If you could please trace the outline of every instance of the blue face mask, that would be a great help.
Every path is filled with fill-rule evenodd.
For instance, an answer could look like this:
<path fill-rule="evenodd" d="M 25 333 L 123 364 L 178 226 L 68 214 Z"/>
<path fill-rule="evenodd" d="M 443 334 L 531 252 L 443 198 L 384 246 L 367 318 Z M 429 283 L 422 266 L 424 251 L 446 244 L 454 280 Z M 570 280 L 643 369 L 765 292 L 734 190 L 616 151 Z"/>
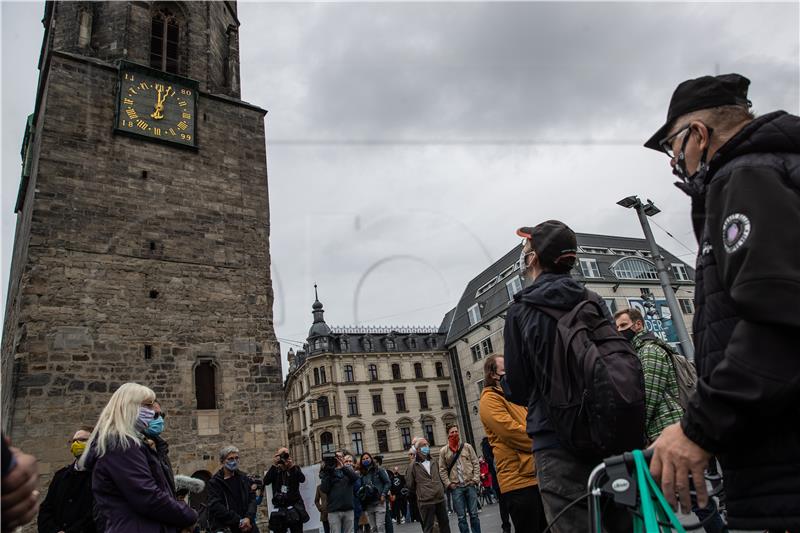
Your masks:
<path fill-rule="evenodd" d="M 238 461 L 236 460 L 229 460 L 225 462 L 225 467 L 230 471 L 234 471 L 238 470 Z"/>
<path fill-rule="evenodd" d="M 371 461 L 369 460 L 363 460 L 362 463 L 362 467 L 363 465 L 366 469 L 367 468 L 371 465 Z"/>
<path fill-rule="evenodd" d="M 428 456 L 430 452 L 430 448 L 427 446 L 423 446 L 425 447 L 420 448 L 420 451 L 423 455 Z"/>
<path fill-rule="evenodd" d="M 164 418 L 160 417 L 150 422 L 148 426 L 145 431 L 145 434 L 150 435 L 157 435 L 161 434 L 164 428 Z"/>

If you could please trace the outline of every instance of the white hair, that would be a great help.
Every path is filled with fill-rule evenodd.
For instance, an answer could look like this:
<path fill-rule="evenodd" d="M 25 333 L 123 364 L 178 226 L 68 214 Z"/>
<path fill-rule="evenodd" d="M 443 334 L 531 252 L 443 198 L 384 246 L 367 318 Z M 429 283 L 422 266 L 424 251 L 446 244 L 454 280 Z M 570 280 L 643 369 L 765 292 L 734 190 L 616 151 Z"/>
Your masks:
<path fill-rule="evenodd" d="M 220 463 L 224 462 L 228 455 L 232 453 L 240 453 L 238 448 L 231 445 L 229 445 L 222 448 L 219 453 L 219 457 Z"/>
<path fill-rule="evenodd" d="M 143 402 L 151 402 L 155 400 L 155 393 L 148 387 L 135 383 L 125 383 L 114 392 L 109 401 L 103 409 L 87 443 L 87 451 L 96 448 L 97 457 L 102 457 L 107 450 L 115 446 L 119 446 L 126 450 L 132 441 L 138 445 L 141 445 L 136 428 L 137 421 L 139 416 L 139 408 Z M 78 465 L 83 468 L 89 453 L 84 453 Z"/>

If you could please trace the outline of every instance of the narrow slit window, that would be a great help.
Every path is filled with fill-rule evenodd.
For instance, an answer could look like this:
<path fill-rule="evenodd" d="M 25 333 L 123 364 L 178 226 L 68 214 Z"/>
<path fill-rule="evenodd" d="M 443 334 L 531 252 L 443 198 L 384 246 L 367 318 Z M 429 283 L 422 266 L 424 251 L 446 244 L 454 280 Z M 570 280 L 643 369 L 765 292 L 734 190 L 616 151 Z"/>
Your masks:
<path fill-rule="evenodd" d="M 196 366 L 195 371 L 195 380 L 197 407 L 198 410 L 209 410 L 216 409 L 216 394 L 215 385 L 216 387 L 215 377 L 216 369 L 212 362 L 208 361 L 203 361 Z"/>

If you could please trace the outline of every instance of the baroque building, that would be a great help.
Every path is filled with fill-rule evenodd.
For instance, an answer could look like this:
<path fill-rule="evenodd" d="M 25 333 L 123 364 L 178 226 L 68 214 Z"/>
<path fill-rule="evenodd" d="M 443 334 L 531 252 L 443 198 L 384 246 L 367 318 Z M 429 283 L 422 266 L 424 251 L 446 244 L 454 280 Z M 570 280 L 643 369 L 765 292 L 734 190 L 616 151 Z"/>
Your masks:
<path fill-rule="evenodd" d="M 17 223 L 2 344 L 2 428 L 15 445 L 38 457 L 45 487 L 51 473 L 70 459 L 64 443 L 80 424 L 92 424 L 112 393 L 124 382 L 133 381 L 152 387 L 168 415 L 165 433 L 176 472 L 203 477 L 219 468 L 217 450 L 232 442 L 241 448 L 244 469 L 262 470 L 285 437 L 279 348 L 273 331 L 269 244 L 269 215 L 264 120 L 266 111 L 240 99 L 237 2 L 76 2 L 47 1 L 44 8 L 44 32 L 38 89 L 23 148 L 23 167 L 16 207 Z"/>
<path fill-rule="evenodd" d="M 445 315 L 443 329 L 447 330 L 446 344 L 459 408 L 459 418 L 462 434 L 468 441 L 479 445 L 485 434 L 479 415 L 479 401 L 484 382 L 483 364 L 486 358 L 494 354 L 503 355 L 506 310 L 513 301 L 513 296 L 523 288 L 524 282 L 520 275 L 520 254 L 523 244 L 519 244 L 469 282 L 456 307 Z M 646 327 L 680 351 L 678 339 L 647 243 L 644 239 L 577 233 L 578 257 L 572 275 L 588 288 L 596 292 L 603 298 L 611 313 L 628 308 L 637 308 L 645 317 Z M 694 269 L 666 250 L 659 248 L 665 263 L 670 268 L 670 279 L 689 332 L 694 312 Z"/>
<path fill-rule="evenodd" d="M 457 421 L 456 408 L 450 385 L 450 370 L 444 345 L 446 333 L 439 328 L 329 327 L 325 321 L 323 305 L 317 297 L 312 307 L 313 321 L 303 351 L 289 351 L 289 370 L 285 384 L 289 446 L 296 463 L 307 465 L 320 462 L 322 453 L 344 448 L 355 454 L 366 452 L 384 456 L 384 466 L 407 465 L 407 451 L 414 436 L 427 436 L 433 450 L 446 443 L 446 427 Z"/>

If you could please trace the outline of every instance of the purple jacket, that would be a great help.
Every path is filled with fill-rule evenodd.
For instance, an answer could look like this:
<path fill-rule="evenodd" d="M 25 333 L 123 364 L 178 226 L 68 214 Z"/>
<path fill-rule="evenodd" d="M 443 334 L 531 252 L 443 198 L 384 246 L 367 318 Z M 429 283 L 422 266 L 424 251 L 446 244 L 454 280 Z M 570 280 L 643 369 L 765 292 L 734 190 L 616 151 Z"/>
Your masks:
<path fill-rule="evenodd" d="M 91 449 L 85 465 L 92 470 L 92 488 L 98 512 L 104 520 L 106 533 L 170 533 L 182 528 L 192 526 L 197 520 L 197 513 L 183 502 L 176 500 L 172 493 L 156 453 L 143 443 L 132 442 L 126 450 L 119 447 L 107 450 L 104 456 L 97 458 Z"/>

